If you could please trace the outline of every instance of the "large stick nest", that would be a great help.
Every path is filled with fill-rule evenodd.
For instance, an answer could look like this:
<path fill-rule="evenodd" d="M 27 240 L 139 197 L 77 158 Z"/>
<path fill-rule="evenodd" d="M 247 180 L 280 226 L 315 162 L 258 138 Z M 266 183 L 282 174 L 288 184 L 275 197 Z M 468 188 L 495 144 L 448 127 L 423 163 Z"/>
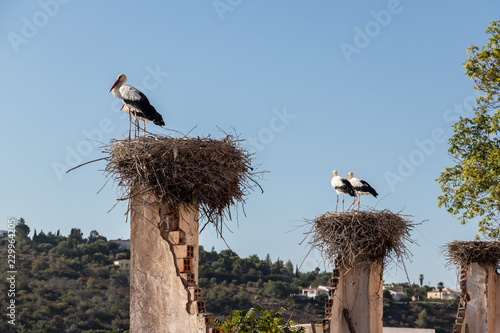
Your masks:
<path fill-rule="evenodd" d="M 466 266 L 474 262 L 491 266 L 498 266 L 500 261 L 500 241 L 455 241 L 447 244 L 448 254 L 448 261 L 458 266 Z"/>
<path fill-rule="evenodd" d="M 242 148 L 241 141 L 229 135 L 222 140 L 210 138 L 188 138 L 154 137 L 141 138 L 133 140 L 114 140 L 103 152 L 109 154 L 108 163 L 105 170 L 109 177 L 113 178 L 124 190 L 123 200 L 137 194 L 135 189 L 139 188 L 145 191 L 153 191 L 156 195 L 159 202 L 166 204 L 174 210 L 182 204 L 194 204 L 199 206 L 203 216 L 210 222 L 214 223 L 217 231 L 222 235 L 222 222 L 225 217 L 231 218 L 230 208 L 238 203 L 243 204 L 245 197 L 254 186 L 259 186 L 255 179 L 258 173 L 251 167 L 253 155 Z"/>
<path fill-rule="evenodd" d="M 336 213 L 327 213 L 313 220 L 313 233 L 312 246 L 320 250 L 325 258 L 336 266 L 340 265 L 349 268 L 362 261 L 377 262 L 385 258 L 403 260 L 411 255 L 407 248 L 405 243 L 414 243 L 409 234 L 415 225 L 407 217 L 385 210 L 383 211 L 367 211 Z"/>

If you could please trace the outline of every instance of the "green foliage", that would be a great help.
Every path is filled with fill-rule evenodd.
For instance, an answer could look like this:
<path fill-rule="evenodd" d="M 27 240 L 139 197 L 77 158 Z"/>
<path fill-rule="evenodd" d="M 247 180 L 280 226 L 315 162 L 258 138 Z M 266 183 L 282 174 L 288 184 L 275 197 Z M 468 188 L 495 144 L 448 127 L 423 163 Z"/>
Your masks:
<path fill-rule="evenodd" d="M 68 237 L 40 231 L 30 239 L 28 226 L 24 223 L 22 236 L 23 248 L 16 249 L 17 269 L 16 292 L 18 332 L 126 332 L 129 328 L 129 271 L 121 271 L 112 264 L 114 260 L 130 258 L 130 251 L 110 242 L 93 231 L 86 241 L 78 228 L 74 228 Z M 227 249 L 218 253 L 213 250 L 209 252 L 200 247 L 200 283 L 207 309 L 220 319 L 234 313 L 228 320 L 219 323 L 234 326 L 226 329 L 243 329 L 247 323 L 241 318 L 244 313 L 251 325 L 261 325 L 261 329 L 274 329 L 292 325 L 283 323 L 282 318 L 300 318 L 300 322 L 308 323 L 313 322 L 320 323 L 325 313 L 325 295 L 311 299 L 291 298 L 290 294 L 300 293 L 302 288 L 328 284 L 332 272 L 321 272 L 319 268 L 309 272 L 294 271 L 292 262 L 279 260 L 273 262 L 268 254 L 262 261 L 256 254 L 243 259 Z M 413 327 L 427 323 L 427 327 L 436 327 L 443 332 L 452 332 L 438 327 L 452 327 L 452 322 L 458 306 L 457 300 L 438 303 L 393 302 L 384 290 L 384 326 Z M 403 284 L 403 289 L 409 295 L 424 295 L 432 287 Z M 6 257 L 7 240 L 0 240 L 0 256 Z M 7 332 L 9 327 L 4 313 L 0 325 L 0 332 Z M 7 284 L 0 284 L 0 293 L 7 294 Z M 6 308 L 7 297 L 0 298 L 0 306 Z M 0 275 L 5 276 L 5 267 L 0 265 Z M 69 246 L 71 237 L 73 245 Z M 234 309 L 251 309 L 238 311 Z"/>
<path fill-rule="evenodd" d="M 388 290 L 384 290 L 383 309 L 383 323 L 384 327 L 402 327 L 433 328 L 442 333 L 451 333 L 459 303 L 459 298 L 452 300 L 436 300 L 412 302 L 404 299 L 396 302 L 389 298 Z M 421 298 L 425 299 L 426 291 L 435 289 L 425 285 L 421 287 L 417 284 L 412 284 L 411 286 L 407 283 L 399 283 L 407 294 L 411 289 L 414 295 L 421 295 Z"/>
<path fill-rule="evenodd" d="M 28 236 L 30 228 L 24 223 L 20 223 L 16 240 L 24 245 L 16 248 L 16 262 L 18 274 L 16 276 L 16 332 L 124 332 L 129 329 L 129 273 L 116 268 L 113 264 L 113 258 L 117 257 L 130 258 L 130 250 L 117 247 L 115 243 L 103 243 L 84 244 L 80 229 L 72 229 L 72 235 L 65 237 L 58 234 L 39 232 L 30 240 Z M 0 332 L 8 332 L 10 327 L 4 314 L 0 326 Z M 0 255 L 6 257 L 6 240 L 0 240 Z M 2 297 L 0 303 L 1 308 L 7 308 L 8 297 Z M 79 244 L 71 249 L 68 245 L 70 236 Z M 0 284 L 0 292 L 7 296 L 7 284 Z M 99 261 L 93 260 L 93 255 L 98 252 L 104 257 Z M 0 267 L 0 275 L 5 276 L 5 267 Z"/>
<path fill-rule="evenodd" d="M 439 207 L 443 206 L 463 224 L 472 219 L 478 218 L 478 232 L 492 239 L 500 239 L 499 219 L 500 215 L 500 155 L 500 60 L 500 21 L 493 21 L 485 32 L 491 35 L 486 46 L 480 48 L 476 46 L 470 46 L 467 50 L 470 55 L 464 63 L 466 75 L 474 81 L 474 87 L 480 94 L 476 100 L 477 104 L 472 118 L 461 118 L 453 127 L 454 133 L 449 142 L 450 146 L 449 153 L 456 163 L 454 166 L 445 168 L 437 180 L 443 193 L 439 198 Z"/>
<path fill-rule="evenodd" d="M 232 316 L 228 317 L 227 321 L 216 320 L 216 324 L 223 333 L 283 333 L 285 328 L 292 333 L 304 333 L 305 331 L 304 327 L 292 328 L 290 327 L 296 323 L 292 322 L 284 323 L 282 317 L 287 308 L 283 307 L 276 312 L 265 309 L 261 305 L 257 305 L 246 312 L 246 310 L 237 310 L 233 311 Z"/>
<path fill-rule="evenodd" d="M 417 320 L 415 320 L 415 326 L 418 328 L 426 328 L 427 326 L 427 312 L 424 308 L 421 312 L 419 312 Z"/>

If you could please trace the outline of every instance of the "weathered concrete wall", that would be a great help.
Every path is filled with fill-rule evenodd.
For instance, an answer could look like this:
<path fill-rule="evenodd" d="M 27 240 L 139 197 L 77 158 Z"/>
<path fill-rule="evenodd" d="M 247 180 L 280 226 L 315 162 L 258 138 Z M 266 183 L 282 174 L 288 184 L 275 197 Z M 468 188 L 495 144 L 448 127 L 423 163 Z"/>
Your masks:
<path fill-rule="evenodd" d="M 468 266 L 467 274 L 466 289 L 470 298 L 466 304 L 464 321 L 462 326 L 461 332 L 490 333 L 500 333 L 500 279 L 495 267 L 477 263 L 473 263 Z"/>
<path fill-rule="evenodd" d="M 344 316 L 344 309 L 348 310 L 354 329 L 358 332 L 383 333 L 383 324 L 382 320 L 383 312 L 383 286 L 382 273 L 383 267 L 382 263 L 374 263 L 362 262 L 357 264 L 354 268 L 348 270 L 340 269 L 339 280 L 336 290 L 332 297 L 333 301 L 330 318 L 330 333 L 349 333 L 348 324 Z"/>
<path fill-rule="evenodd" d="M 470 296 L 470 300 L 467 302 L 465 318 L 465 323 L 463 331 L 467 325 L 469 332 L 483 333 L 487 333 L 487 322 L 486 318 L 487 308 L 487 270 L 477 263 L 472 263 L 469 268 L 466 285 L 467 290 Z"/>
<path fill-rule="evenodd" d="M 489 265 L 488 270 L 488 285 L 487 289 L 488 305 L 488 310 L 487 314 L 488 322 L 488 332 L 500 333 L 500 276 L 496 272 L 496 268 Z"/>
<path fill-rule="evenodd" d="M 159 227 L 161 221 L 159 204 L 155 203 L 156 199 L 152 193 L 145 193 L 131 198 L 131 283 L 130 326 L 131 332 L 164 333 L 192 332 L 206 333 L 204 318 L 197 315 L 190 314 L 188 310 L 189 291 L 179 275 L 176 260 L 170 245 L 162 236 Z M 190 221 L 193 217 L 186 217 L 186 212 L 181 212 L 178 220 Z"/>

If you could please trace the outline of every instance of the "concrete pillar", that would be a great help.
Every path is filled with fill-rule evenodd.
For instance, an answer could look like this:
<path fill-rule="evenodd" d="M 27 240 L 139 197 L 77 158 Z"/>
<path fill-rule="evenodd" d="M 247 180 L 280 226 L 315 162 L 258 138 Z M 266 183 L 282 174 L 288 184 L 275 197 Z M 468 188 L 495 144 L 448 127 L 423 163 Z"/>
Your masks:
<path fill-rule="evenodd" d="M 131 232 L 130 331 L 135 332 L 159 333 L 194 332 L 205 333 L 213 318 L 205 312 L 201 297 L 201 291 L 197 288 L 198 274 L 198 212 L 196 208 L 185 206 L 173 211 L 163 205 L 158 204 L 156 196 L 150 192 L 144 192 L 131 198 Z M 187 246 L 194 246 L 190 250 Z"/>
<path fill-rule="evenodd" d="M 330 319 L 329 325 L 330 329 L 325 332 L 338 333 L 352 333 L 352 328 L 358 333 L 364 332 L 377 333 L 382 333 L 383 329 L 383 324 L 382 320 L 383 312 L 383 281 L 382 277 L 383 267 L 382 261 L 376 263 L 362 262 L 356 264 L 355 267 L 349 269 L 341 268 L 335 268 L 332 280 L 336 285 L 336 289 L 332 292 L 327 301 L 326 313 L 326 317 Z M 327 309 L 331 305 L 331 312 Z"/>
<path fill-rule="evenodd" d="M 460 333 L 500 333 L 500 279 L 495 267 L 474 262 L 470 264 L 467 270 L 466 281 L 467 303 L 466 301 L 463 323 L 460 328 Z"/>

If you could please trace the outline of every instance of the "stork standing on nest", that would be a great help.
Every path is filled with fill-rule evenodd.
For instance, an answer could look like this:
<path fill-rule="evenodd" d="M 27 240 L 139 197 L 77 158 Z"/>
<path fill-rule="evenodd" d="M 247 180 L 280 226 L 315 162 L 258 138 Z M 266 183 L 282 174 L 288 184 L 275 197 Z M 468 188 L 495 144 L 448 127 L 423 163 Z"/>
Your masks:
<path fill-rule="evenodd" d="M 148 120 L 153 121 L 153 123 L 160 126 L 164 126 L 165 124 L 162 117 L 150 103 L 146 96 L 139 90 L 131 86 L 123 84 L 128 80 L 125 74 L 120 74 L 115 82 L 109 91 L 110 92 L 112 91 L 114 96 L 119 98 L 123 101 L 124 105 L 123 107 L 125 112 L 129 113 L 129 119 L 131 123 L 131 116 L 134 116 L 136 128 L 139 129 L 139 120 L 144 121 L 144 136 L 146 133 L 146 123 Z M 129 128 L 129 140 L 130 138 L 130 126 Z"/>
<path fill-rule="evenodd" d="M 343 198 L 342 203 L 342 209 L 344 212 L 344 198 L 345 194 L 348 194 L 354 197 L 355 197 L 355 191 L 353 187 L 350 182 L 346 179 L 340 176 L 338 176 L 338 174 L 337 170 L 333 170 L 332 175 L 331 186 L 336 190 L 337 196 L 336 208 L 335 212 L 337 212 L 338 206 L 339 194 L 342 194 Z"/>
<path fill-rule="evenodd" d="M 379 194 L 373 189 L 369 183 L 363 180 L 354 177 L 352 172 L 348 172 L 348 180 L 354 189 L 358 198 L 358 210 L 359 212 L 360 204 L 360 199 L 361 195 L 372 195 L 376 198 Z M 356 199 L 356 197 L 354 197 L 353 202 L 353 210 Z"/>

